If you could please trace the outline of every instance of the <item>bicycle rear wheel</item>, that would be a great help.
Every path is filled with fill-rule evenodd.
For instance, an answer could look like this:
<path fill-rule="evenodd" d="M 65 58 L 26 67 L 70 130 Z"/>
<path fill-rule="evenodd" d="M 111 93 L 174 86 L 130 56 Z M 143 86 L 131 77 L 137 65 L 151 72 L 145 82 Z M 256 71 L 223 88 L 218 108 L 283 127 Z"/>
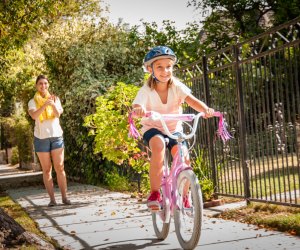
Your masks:
<path fill-rule="evenodd" d="M 163 207 L 161 211 L 153 212 L 152 213 L 152 219 L 154 230 L 156 235 L 159 240 L 165 240 L 169 233 L 170 224 L 170 220 L 171 220 L 169 215 L 170 211 L 169 210 L 170 206 L 169 201 L 168 199 L 163 199 Z"/>
<path fill-rule="evenodd" d="M 197 245 L 200 238 L 201 232 L 202 221 L 203 211 L 203 206 L 202 195 L 199 183 L 197 178 L 195 174 L 192 170 L 183 170 L 179 175 L 177 179 L 178 206 L 175 210 L 174 215 L 175 229 L 178 240 L 180 244 L 183 249 L 194 249 Z M 184 205 L 183 198 L 186 194 L 187 195 L 191 204 L 191 208 L 186 208 Z"/>

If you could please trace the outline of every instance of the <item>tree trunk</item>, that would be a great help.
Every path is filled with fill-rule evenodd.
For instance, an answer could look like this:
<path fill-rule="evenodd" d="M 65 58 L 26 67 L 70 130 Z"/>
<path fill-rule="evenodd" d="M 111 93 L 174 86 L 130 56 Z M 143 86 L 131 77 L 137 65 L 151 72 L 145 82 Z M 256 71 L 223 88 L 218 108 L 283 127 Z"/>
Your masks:
<path fill-rule="evenodd" d="M 7 247 L 13 247 L 25 245 L 34 246 L 36 247 L 33 249 L 46 250 L 55 250 L 55 247 L 50 243 L 46 241 L 39 236 L 26 230 L 12 218 L 0 207 L 0 249 L 7 249 Z M 20 248 L 15 248 L 18 249 Z"/>
<path fill-rule="evenodd" d="M 25 229 L 7 214 L 5 212 L 2 208 L 0 208 L 0 247 L 2 246 L 1 245 L 6 246 L 10 246 L 16 244 L 21 244 L 25 241 L 25 236 L 24 238 L 23 234 L 25 231 Z"/>

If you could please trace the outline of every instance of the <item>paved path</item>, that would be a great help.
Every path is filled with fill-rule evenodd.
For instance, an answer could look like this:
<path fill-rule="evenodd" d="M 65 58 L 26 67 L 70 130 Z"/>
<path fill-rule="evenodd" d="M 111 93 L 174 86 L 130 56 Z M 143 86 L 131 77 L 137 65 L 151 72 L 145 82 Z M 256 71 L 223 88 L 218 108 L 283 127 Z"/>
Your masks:
<path fill-rule="evenodd" d="M 55 207 L 47 208 L 48 198 L 43 187 L 28 187 L 20 189 L 11 189 L 7 190 L 10 196 L 23 207 L 38 224 L 43 232 L 57 240 L 60 245 L 66 249 L 122 249 L 126 250 L 147 249 L 166 249 L 171 250 L 180 249 L 174 230 L 173 221 L 168 238 L 164 241 L 157 241 L 152 226 L 151 215 L 146 209 L 145 204 L 139 203 L 128 195 L 110 192 L 101 188 L 93 186 L 71 183 L 69 185 L 70 197 L 73 203 L 71 206 L 59 205 Z M 244 250 L 242 249 L 258 250 L 262 249 L 273 250 L 277 249 L 284 250 L 300 249 L 300 238 L 274 231 L 268 231 L 249 225 L 236 222 L 213 218 L 206 216 L 219 211 L 217 210 L 227 208 L 223 206 L 210 209 L 205 209 L 204 224 L 202 230 L 202 234 L 197 249 L 202 250 Z M 61 202 L 58 189 L 56 189 L 57 202 Z"/>

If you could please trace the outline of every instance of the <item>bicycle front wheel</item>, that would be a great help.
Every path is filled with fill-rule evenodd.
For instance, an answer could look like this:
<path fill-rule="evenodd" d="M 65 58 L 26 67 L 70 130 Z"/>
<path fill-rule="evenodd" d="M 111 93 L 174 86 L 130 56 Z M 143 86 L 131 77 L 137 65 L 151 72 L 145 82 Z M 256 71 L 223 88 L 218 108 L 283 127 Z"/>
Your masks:
<path fill-rule="evenodd" d="M 195 174 L 192 170 L 183 170 L 179 175 L 177 179 L 177 185 L 178 199 L 177 206 L 178 206 L 175 210 L 174 215 L 175 229 L 178 240 L 180 244 L 183 249 L 194 249 L 197 245 L 200 238 L 201 232 L 202 221 L 203 211 L 203 206 L 202 195 L 199 183 L 197 178 Z M 185 200 L 188 199 L 188 202 Z"/>
<path fill-rule="evenodd" d="M 163 207 L 161 211 L 153 212 L 152 213 L 152 219 L 154 230 L 156 235 L 159 240 L 163 240 L 166 239 L 169 233 L 170 223 L 170 219 L 171 221 L 169 214 L 170 206 L 169 201 L 167 198 L 163 198 Z"/>

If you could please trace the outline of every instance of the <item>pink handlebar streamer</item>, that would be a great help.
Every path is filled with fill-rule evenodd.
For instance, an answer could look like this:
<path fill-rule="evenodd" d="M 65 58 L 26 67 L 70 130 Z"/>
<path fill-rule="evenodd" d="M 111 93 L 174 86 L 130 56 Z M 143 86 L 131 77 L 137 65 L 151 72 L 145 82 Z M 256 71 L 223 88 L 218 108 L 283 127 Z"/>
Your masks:
<path fill-rule="evenodd" d="M 128 136 L 132 138 L 136 139 L 140 138 L 140 134 L 134 123 L 132 116 L 132 112 L 130 112 L 128 118 L 129 127 L 129 131 Z"/>
<path fill-rule="evenodd" d="M 220 112 L 216 112 L 215 111 L 214 116 L 219 117 L 218 128 L 217 134 L 218 136 L 223 142 L 224 143 L 230 139 L 233 138 L 230 134 L 227 129 L 227 123 L 226 123 L 222 113 Z"/>

